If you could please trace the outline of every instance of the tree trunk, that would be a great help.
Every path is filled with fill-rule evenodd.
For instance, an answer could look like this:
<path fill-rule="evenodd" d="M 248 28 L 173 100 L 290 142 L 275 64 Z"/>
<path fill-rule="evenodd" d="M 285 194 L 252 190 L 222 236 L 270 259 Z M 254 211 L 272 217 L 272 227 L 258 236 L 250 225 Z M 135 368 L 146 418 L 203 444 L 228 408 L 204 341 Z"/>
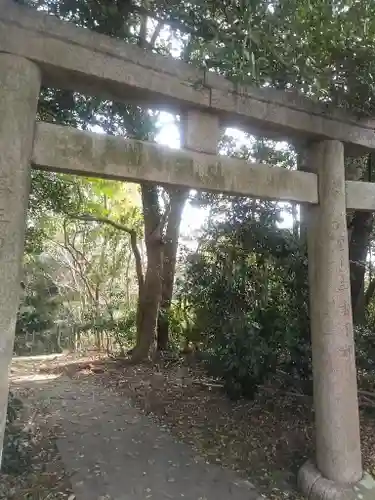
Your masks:
<path fill-rule="evenodd" d="M 140 362 L 148 359 L 155 340 L 156 327 L 161 297 L 161 282 L 163 251 L 162 231 L 163 221 L 160 213 L 157 188 L 155 186 L 141 185 L 145 232 L 145 237 L 147 256 L 147 267 L 144 281 L 139 293 L 139 298 L 137 312 L 137 336 L 136 345 L 132 353 L 132 362 Z"/>
<path fill-rule="evenodd" d="M 293 223 L 293 234 L 296 239 L 298 238 L 299 233 L 300 229 L 300 225 L 298 215 L 298 211 L 297 206 L 299 206 L 295 203 L 292 203 L 291 206 L 291 212 Z"/>
<path fill-rule="evenodd" d="M 137 313 L 137 341 L 136 346 L 132 354 L 133 361 L 138 362 L 142 361 L 148 358 L 151 350 L 155 341 L 155 333 L 161 297 L 161 279 L 162 257 L 162 244 L 155 241 L 153 245 L 147 245 L 148 260 L 146 273 L 143 290 L 139 295 L 139 299 Z"/>
<path fill-rule="evenodd" d="M 182 213 L 189 191 L 185 189 L 173 189 L 169 190 L 170 205 L 170 209 L 169 213 L 165 239 L 163 263 L 162 284 L 162 294 L 160 306 L 160 313 L 158 317 L 157 334 L 157 350 L 167 350 L 169 341 L 169 314 L 172 298 L 176 264 L 176 260 L 180 227 Z"/>
<path fill-rule="evenodd" d="M 132 254 L 130 252 L 129 255 L 127 259 L 125 275 L 126 287 L 126 297 L 127 307 L 129 307 L 130 303 L 130 277 L 129 279 L 130 268 L 131 258 Z M 143 271 L 142 273 L 142 278 L 143 276 Z M 138 279 L 138 283 L 139 285 L 139 281 Z M 142 284 L 143 286 L 143 281 Z"/>

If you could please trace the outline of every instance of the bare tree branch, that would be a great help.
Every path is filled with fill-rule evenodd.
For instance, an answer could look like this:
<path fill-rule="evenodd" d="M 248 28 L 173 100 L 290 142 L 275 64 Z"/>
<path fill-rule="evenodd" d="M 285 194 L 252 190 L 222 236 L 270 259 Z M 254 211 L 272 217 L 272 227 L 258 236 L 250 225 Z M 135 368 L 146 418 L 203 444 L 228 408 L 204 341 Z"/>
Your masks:
<path fill-rule="evenodd" d="M 95 216 L 88 214 L 66 214 L 70 219 L 83 221 L 86 222 L 94 222 L 108 225 L 119 231 L 126 232 L 130 237 L 130 242 L 132 250 L 134 255 L 136 266 L 136 271 L 139 288 L 141 292 L 143 287 L 144 282 L 142 264 L 140 252 L 138 246 L 137 239 L 137 235 L 135 230 L 105 217 Z"/>
<path fill-rule="evenodd" d="M 163 23 L 160 21 L 159 20 L 152 35 L 149 43 L 152 48 L 154 48 L 156 42 L 158 37 L 159 37 L 161 30 L 163 27 Z"/>
<path fill-rule="evenodd" d="M 69 241 L 67 230 L 65 222 L 63 225 L 64 237 L 64 241 L 66 250 L 68 251 L 77 267 L 80 277 L 86 288 L 93 304 L 95 302 L 95 298 L 92 289 L 92 287 L 88 280 L 87 281 L 86 273 L 79 259 L 76 254 L 80 255 L 79 254 L 75 247 Z"/>

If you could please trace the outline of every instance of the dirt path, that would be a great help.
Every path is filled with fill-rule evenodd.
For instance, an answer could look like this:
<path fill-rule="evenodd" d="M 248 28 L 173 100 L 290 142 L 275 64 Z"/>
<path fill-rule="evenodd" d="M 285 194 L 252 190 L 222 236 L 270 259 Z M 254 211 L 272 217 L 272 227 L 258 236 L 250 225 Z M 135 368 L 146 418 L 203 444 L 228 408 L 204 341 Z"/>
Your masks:
<path fill-rule="evenodd" d="M 132 406 L 129 401 L 87 378 L 73 380 L 66 375 L 57 376 L 37 374 L 41 361 L 30 360 L 13 363 L 13 386 L 19 393 L 26 389 L 31 393 L 29 404 L 45 408 L 50 425 L 60 429 L 57 444 L 65 467 L 70 476 L 76 500 L 161 500 L 182 498 L 188 500 L 254 500 L 260 498 L 252 485 L 238 477 L 232 472 L 214 464 L 208 464 L 196 455 L 188 445 L 177 442 L 167 430 Z"/>

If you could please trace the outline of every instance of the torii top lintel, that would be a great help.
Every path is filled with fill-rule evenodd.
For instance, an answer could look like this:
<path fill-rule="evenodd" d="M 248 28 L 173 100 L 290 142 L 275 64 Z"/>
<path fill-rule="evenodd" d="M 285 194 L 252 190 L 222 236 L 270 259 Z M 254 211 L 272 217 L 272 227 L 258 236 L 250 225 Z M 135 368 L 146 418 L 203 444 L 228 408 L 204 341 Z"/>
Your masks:
<path fill-rule="evenodd" d="M 42 69 L 44 84 L 126 102 L 135 102 L 141 104 L 172 107 L 177 110 L 196 108 L 219 115 L 225 125 L 239 126 L 248 131 L 266 136 L 294 140 L 336 139 L 341 141 L 357 154 L 370 149 L 375 149 L 375 120 L 360 121 L 339 111 L 333 111 L 289 92 L 243 86 L 237 86 L 223 77 L 169 57 L 160 56 L 111 37 L 105 36 L 60 20 L 55 17 L 15 3 L 9 0 L 0 0 L 7 7 L 0 10 L 0 51 L 16 54 L 35 61 Z"/>

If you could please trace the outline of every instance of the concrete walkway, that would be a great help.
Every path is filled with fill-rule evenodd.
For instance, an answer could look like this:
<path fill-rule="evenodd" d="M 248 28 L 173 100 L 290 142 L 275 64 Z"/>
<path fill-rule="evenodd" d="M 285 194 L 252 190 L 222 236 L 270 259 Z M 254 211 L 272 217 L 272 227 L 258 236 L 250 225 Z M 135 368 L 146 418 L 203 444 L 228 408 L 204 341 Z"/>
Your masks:
<path fill-rule="evenodd" d="M 58 447 L 67 471 L 70 475 L 76 500 L 164 500 L 168 499 L 203 500 L 255 500 L 260 498 L 253 486 L 231 472 L 215 465 L 209 465 L 195 455 L 193 451 L 188 445 L 176 442 L 167 429 L 162 428 L 148 416 L 142 414 L 127 401 L 113 393 L 87 379 L 73 380 L 67 377 L 62 377 L 52 380 L 28 381 L 27 385 L 31 384 L 47 407 L 53 423 L 58 423 L 62 431 L 62 435 L 58 441 Z"/>

